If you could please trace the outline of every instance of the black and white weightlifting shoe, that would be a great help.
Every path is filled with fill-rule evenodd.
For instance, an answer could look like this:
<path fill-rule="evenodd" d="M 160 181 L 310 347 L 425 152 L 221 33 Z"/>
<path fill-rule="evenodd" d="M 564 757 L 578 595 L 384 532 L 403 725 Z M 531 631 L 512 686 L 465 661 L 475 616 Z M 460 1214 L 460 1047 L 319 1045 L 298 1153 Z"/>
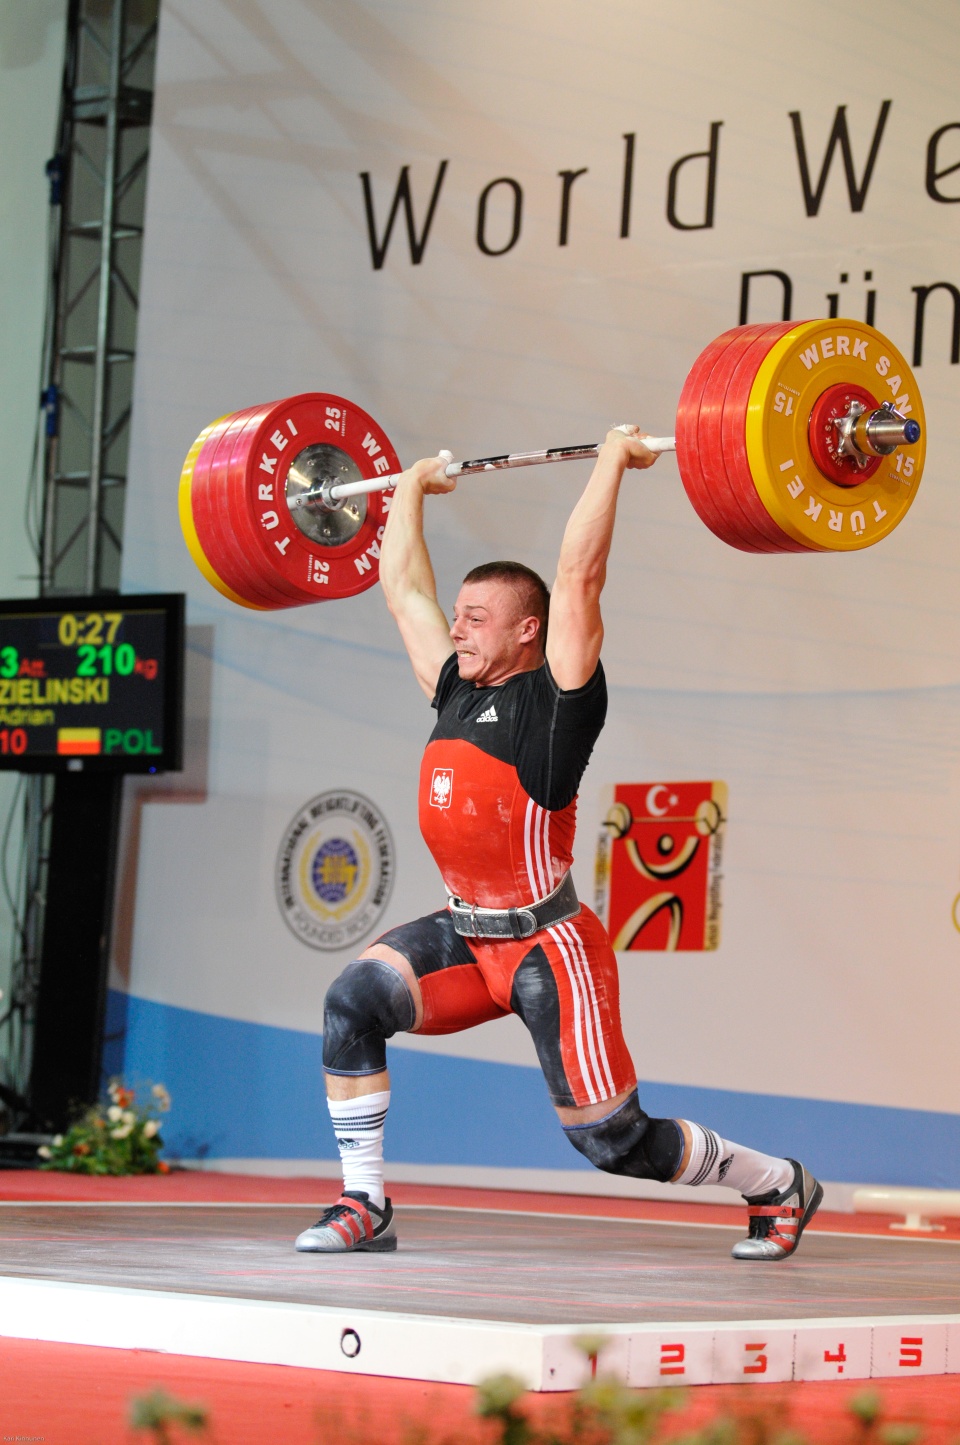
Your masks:
<path fill-rule="evenodd" d="M 823 1196 L 822 1186 L 799 1162 L 789 1159 L 794 1169 L 794 1179 L 784 1190 L 748 1200 L 749 1235 L 733 1247 L 732 1254 L 736 1260 L 771 1261 L 785 1259 L 796 1251 L 804 1229 L 821 1204 Z"/>
<path fill-rule="evenodd" d="M 354 1251 L 387 1252 L 397 1250 L 397 1238 L 391 1201 L 387 1197 L 383 1210 L 372 1204 L 366 1191 L 346 1191 L 336 1203 L 325 1211 L 315 1225 L 301 1233 L 295 1241 L 295 1249 L 301 1252 L 338 1253 Z"/>

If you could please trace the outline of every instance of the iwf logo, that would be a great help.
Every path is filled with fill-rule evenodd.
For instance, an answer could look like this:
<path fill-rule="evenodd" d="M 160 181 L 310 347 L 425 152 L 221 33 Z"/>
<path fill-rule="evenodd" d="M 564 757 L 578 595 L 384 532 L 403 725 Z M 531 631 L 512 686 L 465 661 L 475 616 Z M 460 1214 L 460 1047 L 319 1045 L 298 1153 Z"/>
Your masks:
<path fill-rule="evenodd" d="M 276 867 L 276 890 L 281 913 L 291 930 L 308 946 L 331 951 L 343 949 L 372 932 L 389 899 L 395 868 L 395 851 L 389 828 L 376 806 L 361 794 L 336 789 L 313 798 L 290 822 L 280 847 Z"/>
<path fill-rule="evenodd" d="M 617 951 L 704 951 L 718 948 L 720 937 L 722 856 L 727 807 L 727 785 L 721 781 L 706 782 L 619 784 L 608 791 L 596 859 L 596 909 Z"/>

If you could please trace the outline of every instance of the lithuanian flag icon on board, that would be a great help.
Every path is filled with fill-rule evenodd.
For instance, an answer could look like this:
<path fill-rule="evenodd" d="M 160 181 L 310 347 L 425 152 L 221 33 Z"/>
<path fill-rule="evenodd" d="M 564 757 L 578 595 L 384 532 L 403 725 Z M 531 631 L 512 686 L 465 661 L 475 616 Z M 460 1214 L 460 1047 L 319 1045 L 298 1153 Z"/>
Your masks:
<path fill-rule="evenodd" d="M 57 751 L 59 755 L 95 755 L 101 753 L 101 728 L 59 728 L 57 736 Z"/>

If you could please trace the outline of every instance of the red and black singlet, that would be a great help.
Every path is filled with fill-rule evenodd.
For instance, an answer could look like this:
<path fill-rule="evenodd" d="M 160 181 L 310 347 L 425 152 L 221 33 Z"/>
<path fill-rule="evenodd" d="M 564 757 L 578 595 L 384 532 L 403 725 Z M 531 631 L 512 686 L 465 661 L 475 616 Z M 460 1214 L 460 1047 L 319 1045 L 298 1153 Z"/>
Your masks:
<path fill-rule="evenodd" d="M 548 895 L 571 866 L 576 819 L 576 797 L 582 775 L 605 720 L 607 700 L 605 680 L 601 664 L 584 688 L 560 691 L 547 665 L 516 675 L 499 686 L 479 686 L 460 678 L 455 653 L 442 667 L 433 704 L 439 716 L 420 765 L 419 818 L 422 834 L 440 870 L 449 893 L 486 908 L 519 907 Z"/>

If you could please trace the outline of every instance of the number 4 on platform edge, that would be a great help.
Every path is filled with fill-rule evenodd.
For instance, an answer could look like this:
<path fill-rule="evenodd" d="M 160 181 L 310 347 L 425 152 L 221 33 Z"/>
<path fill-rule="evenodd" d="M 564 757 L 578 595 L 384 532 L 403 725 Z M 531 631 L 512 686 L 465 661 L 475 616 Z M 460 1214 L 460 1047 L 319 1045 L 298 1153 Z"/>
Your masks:
<path fill-rule="evenodd" d="M 848 1326 L 805 1329 L 797 1329 L 794 1359 L 794 1379 L 800 1380 L 867 1379 L 871 1372 L 871 1330 L 869 1325 L 855 1325 Z"/>

